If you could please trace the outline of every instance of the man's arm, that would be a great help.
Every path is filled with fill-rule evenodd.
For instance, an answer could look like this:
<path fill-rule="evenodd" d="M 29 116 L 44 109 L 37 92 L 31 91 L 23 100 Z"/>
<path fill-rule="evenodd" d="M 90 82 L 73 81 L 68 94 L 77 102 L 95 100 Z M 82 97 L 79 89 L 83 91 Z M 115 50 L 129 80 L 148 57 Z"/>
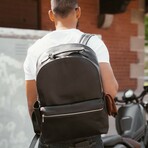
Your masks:
<path fill-rule="evenodd" d="M 27 80 L 25 81 L 26 83 L 26 93 L 28 105 L 29 112 L 30 116 L 32 116 L 33 108 L 33 106 L 37 99 L 37 95 L 36 82 L 35 80 Z"/>
<path fill-rule="evenodd" d="M 106 94 L 110 94 L 112 97 L 113 99 L 116 95 L 118 90 L 118 84 L 114 75 L 111 65 L 109 63 L 105 63 L 105 62 L 103 63 L 99 63 L 101 73 L 103 84 L 104 91 Z"/>

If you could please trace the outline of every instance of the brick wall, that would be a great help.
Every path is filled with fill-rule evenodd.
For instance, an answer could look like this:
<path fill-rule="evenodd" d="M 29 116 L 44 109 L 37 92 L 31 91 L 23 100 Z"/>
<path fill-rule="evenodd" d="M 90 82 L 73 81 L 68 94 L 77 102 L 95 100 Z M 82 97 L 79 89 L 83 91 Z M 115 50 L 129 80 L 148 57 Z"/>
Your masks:
<path fill-rule="evenodd" d="M 36 0 L 3 0 L 0 4 L 0 27 L 8 27 L 17 28 L 34 29 L 39 29 L 38 10 L 38 1 Z"/>
<path fill-rule="evenodd" d="M 131 47 L 130 43 L 132 35 L 133 36 L 137 36 L 138 34 L 138 25 L 133 23 L 132 24 L 131 18 L 132 12 L 131 14 L 132 9 L 138 9 L 138 0 L 132 1 L 129 5 L 126 12 L 121 14 L 118 14 L 114 15 L 113 22 L 110 28 L 106 29 L 99 29 L 97 26 L 97 21 L 99 5 L 99 1 L 97 0 L 85 1 L 87 0 L 79 0 L 79 4 L 81 7 L 82 11 L 82 15 L 80 21 L 80 25 L 79 27 L 82 31 L 97 34 L 101 34 L 103 39 L 107 46 L 109 50 L 111 62 L 114 72 L 119 84 L 120 88 L 120 90 L 124 90 L 128 88 L 136 89 L 137 87 L 137 79 L 135 78 L 131 78 L 130 75 L 130 67 L 131 63 L 137 63 L 138 61 L 137 52 L 133 51 L 131 51 Z M 54 25 L 49 21 L 47 13 L 50 7 L 49 1 L 47 0 L 42 0 L 41 9 L 41 25 L 42 29 L 49 30 L 54 30 Z"/>

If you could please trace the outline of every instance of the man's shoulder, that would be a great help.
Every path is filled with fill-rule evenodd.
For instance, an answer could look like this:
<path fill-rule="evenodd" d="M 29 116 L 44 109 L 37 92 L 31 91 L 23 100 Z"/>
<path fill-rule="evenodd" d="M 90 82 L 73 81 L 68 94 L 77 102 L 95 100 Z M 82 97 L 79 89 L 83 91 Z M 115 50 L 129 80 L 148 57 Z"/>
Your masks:
<path fill-rule="evenodd" d="M 38 50 L 42 50 L 40 49 L 44 48 L 45 43 L 48 37 L 49 35 L 50 37 L 50 33 L 48 33 L 48 34 L 37 40 L 28 48 L 28 53 L 32 53 L 31 54 L 38 51 Z"/>
<path fill-rule="evenodd" d="M 36 40 L 28 49 L 28 52 L 29 54 L 34 52 L 34 50 L 36 50 L 41 42 L 41 39 Z"/>
<path fill-rule="evenodd" d="M 88 44 L 89 45 L 96 45 L 97 47 L 103 45 L 101 44 L 105 44 L 104 43 L 99 35 L 94 35 L 96 34 L 92 35 L 92 36 L 89 41 Z"/>

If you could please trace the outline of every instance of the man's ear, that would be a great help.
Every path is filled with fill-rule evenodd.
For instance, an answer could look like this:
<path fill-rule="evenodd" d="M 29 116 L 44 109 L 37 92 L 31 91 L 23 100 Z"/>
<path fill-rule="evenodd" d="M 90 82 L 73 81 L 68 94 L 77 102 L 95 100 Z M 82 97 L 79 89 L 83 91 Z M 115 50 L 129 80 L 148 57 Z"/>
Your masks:
<path fill-rule="evenodd" d="M 54 22 L 55 18 L 52 10 L 49 10 L 48 13 L 49 17 L 52 22 Z"/>
<path fill-rule="evenodd" d="M 76 16 L 78 20 L 81 16 L 81 9 L 82 8 L 78 7 L 76 12 Z"/>

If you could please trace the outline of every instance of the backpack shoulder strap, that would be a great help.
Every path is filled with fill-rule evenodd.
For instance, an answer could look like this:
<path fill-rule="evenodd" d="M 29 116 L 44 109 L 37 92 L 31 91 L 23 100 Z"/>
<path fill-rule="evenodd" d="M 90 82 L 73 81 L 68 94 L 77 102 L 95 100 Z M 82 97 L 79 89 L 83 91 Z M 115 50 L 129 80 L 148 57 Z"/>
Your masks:
<path fill-rule="evenodd" d="M 29 148 L 35 148 L 35 146 L 40 136 L 41 135 L 36 134 L 35 135 L 32 140 L 30 145 Z"/>
<path fill-rule="evenodd" d="M 90 34 L 86 34 L 84 33 L 81 37 L 79 43 L 80 44 L 87 45 L 88 42 L 91 37 L 95 35 Z"/>
<path fill-rule="evenodd" d="M 84 33 L 81 37 L 79 43 L 80 44 L 87 45 L 88 42 L 91 37 L 95 35 L 92 34 L 88 34 Z M 103 89 L 102 82 L 102 78 L 100 77 L 101 85 Z"/>

